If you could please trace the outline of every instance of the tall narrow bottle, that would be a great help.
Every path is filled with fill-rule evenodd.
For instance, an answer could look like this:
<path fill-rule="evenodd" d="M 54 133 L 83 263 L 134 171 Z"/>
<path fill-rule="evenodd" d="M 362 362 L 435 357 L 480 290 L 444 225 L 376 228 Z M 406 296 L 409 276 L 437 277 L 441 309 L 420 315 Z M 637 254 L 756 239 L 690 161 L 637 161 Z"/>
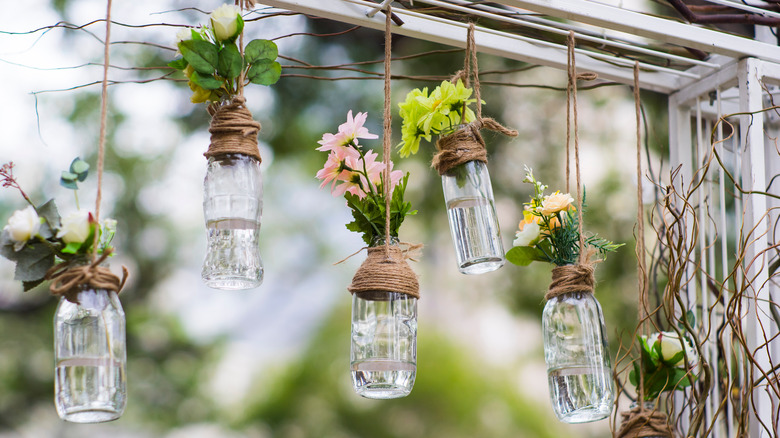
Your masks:
<path fill-rule="evenodd" d="M 96 423 L 114 420 L 122 416 L 126 403 L 126 348 L 125 315 L 117 295 L 114 291 L 86 288 L 77 294 L 78 305 L 61 297 L 54 319 L 55 391 L 55 403 L 58 414 L 64 420 L 77 423 Z"/>
<path fill-rule="evenodd" d="M 204 197 L 203 206 L 207 232 L 208 245 L 202 271 L 202 278 L 209 287 L 227 290 L 250 289 L 258 286 L 262 283 L 264 270 L 259 251 L 259 235 L 263 203 L 262 199 L 263 193 L 260 165 L 258 159 L 242 154 L 226 154 L 209 158 L 207 173 L 204 182 Z"/>
<path fill-rule="evenodd" d="M 389 399 L 403 397 L 410 393 L 414 384 L 416 372 L 417 302 L 417 298 L 403 293 L 378 290 L 366 292 L 354 293 L 352 300 L 351 359 L 351 372 L 354 389 L 358 395 L 373 399 Z M 372 246 L 376 247 L 384 245 L 384 238 L 379 238 Z M 393 244 L 397 244 L 397 240 L 393 239 Z"/>
<path fill-rule="evenodd" d="M 459 271 L 464 274 L 481 274 L 499 269 L 505 262 L 503 245 L 501 239 L 490 178 L 486 164 L 480 161 L 471 161 L 456 166 L 442 176 L 442 182 L 452 239 L 454 244 Z"/>
<path fill-rule="evenodd" d="M 610 415 L 615 397 L 610 359 L 608 353 L 604 320 L 600 304 L 592 293 L 569 293 L 548 300 L 543 311 L 543 328 L 545 359 L 547 364 L 550 395 L 554 411 L 559 420 L 566 423 L 580 423 L 600 420 Z"/>

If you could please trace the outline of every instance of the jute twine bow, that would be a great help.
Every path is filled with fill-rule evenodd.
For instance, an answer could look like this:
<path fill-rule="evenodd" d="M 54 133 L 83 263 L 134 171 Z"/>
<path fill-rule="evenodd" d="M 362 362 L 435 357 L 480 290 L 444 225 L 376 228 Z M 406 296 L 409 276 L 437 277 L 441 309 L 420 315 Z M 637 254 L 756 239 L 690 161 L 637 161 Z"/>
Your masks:
<path fill-rule="evenodd" d="M 465 85 L 469 86 L 470 76 L 474 79 L 474 91 L 477 107 L 476 120 L 455 132 L 439 139 L 436 144 L 438 152 L 433 158 L 431 166 L 442 176 L 455 167 L 470 161 L 479 161 L 487 163 L 487 152 L 485 148 L 485 143 L 479 131 L 483 129 L 493 130 L 505 135 L 514 137 L 518 135 L 517 131 L 505 127 L 492 118 L 482 118 L 482 104 L 478 70 L 477 54 L 475 40 L 475 25 L 470 22 L 467 35 L 466 53 L 463 70 L 459 70 L 451 79 L 452 84 L 456 84 L 458 80 L 463 80 Z"/>
<path fill-rule="evenodd" d="M 128 274 L 127 268 L 122 266 L 123 276 L 121 280 L 108 269 L 99 265 L 111 254 L 111 250 L 104 252 L 102 256 L 88 265 L 74 266 L 69 263 L 61 263 L 51 268 L 45 275 L 45 279 L 51 281 L 49 288 L 52 295 L 61 296 L 73 303 L 78 304 L 78 293 L 88 288 L 97 289 L 103 289 L 119 293 L 125 284 Z"/>
<path fill-rule="evenodd" d="M 367 247 L 367 257 L 354 276 L 348 290 L 353 294 L 358 294 L 363 299 L 376 301 L 388 299 L 386 292 L 398 292 L 419 299 L 419 284 L 416 274 L 405 260 L 413 258 L 412 253 L 418 250 L 423 245 L 410 245 L 406 251 L 397 246 L 390 246 L 390 183 L 385 183 L 383 187 L 386 201 L 385 234 L 385 244 L 380 247 Z M 385 13 L 386 20 L 385 27 L 384 85 L 383 158 L 386 164 L 383 181 L 390 181 L 391 128 L 392 124 L 391 97 L 391 76 L 390 72 L 392 33 L 392 10 L 388 4 Z"/>
<path fill-rule="evenodd" d="M 594 273 L 594 268 L 592 264 L 573 264 L 575 265 L 556 266 L 552 271 L 552 280 L 545 298 L 547 300 L 567 294 L 572 293 L 594 293 L 595 282 Z"/>
<path fill-rule="evenodd" d="M 660 411 L 637 406 L 626 412 L 621 413 L 623 418 L 621 426 L 616 436 L 618 438 L 634 438 L 659 437 L 674 438 L 674 433 L 668 423 L 667 413 Z"/>
<path fill-rule="evenodd" d="M 247 155 L 261 161 L 257 140 L 257 136 L 261 128 L 261 124 L 253 119 L 252 114 L 245 105 L 246 99 L 242 96 L 235 96 L 229 104 L 219 106 L 209 105 L 208 110 L 212 117 L 209 129 L 211 136 L 211 142 L 208 150 L 204 155 L 208 158 L 226 154 L 235 153 Z"/>

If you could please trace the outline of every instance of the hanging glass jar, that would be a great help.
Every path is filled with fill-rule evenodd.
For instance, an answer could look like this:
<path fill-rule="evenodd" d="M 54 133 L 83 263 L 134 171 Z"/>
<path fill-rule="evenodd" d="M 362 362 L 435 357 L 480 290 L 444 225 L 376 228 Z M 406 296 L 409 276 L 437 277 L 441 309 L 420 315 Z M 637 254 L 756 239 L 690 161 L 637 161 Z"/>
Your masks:
<path fill-rule="evenodd" d="M 354 390 L 358 395 L 373 399 L 389 399 L 403 397 L 410 393 L 414 385 L 416 372 L 417 296 L 389 288 L 361 290 L 355 290 L 358 277 L 372 258 L 385 259 L 385 237 L 377 237 L 369 249 L 368 258 L 356 275 L 350 288 L 353 295 L 352 302 L 351 335 L 351 372 Z M 404 266 L 403 276 L 412 279 L 417 288 L 416 276 L 404 260 L 396 238 L 391 238 L 391 247 L 394 266 Z"/>
<path fill-rule="evenodd" d="M 606 342 L 604 319 L 600 305 L 592 293 L 582 292 L 574 292 L 553 297 L 548 300 L 543 311 L 543 328 L 545 359 L 547 364 L 550 395 L 554 411 L 559 420 L 566 423 L 581 423 L 599 420 L 607 417 L 611 413 L 614 399 L 614 391 L 611 365 Z"/>
<path fill-rule="evenodd" d="M 85 286 L 77 293 L 75 303 L 62 296 L 54 318 L 55 392 L 55 403 L 58 414 L 63 420 L 79 423 L 94 423 L 114 420 L 122 416 L 126 403 L 126 350 L 125 315 L 116 292 Z"/>
<path fill-rule="evenodd" d="M 264 271 L 259 251 L 259 235 L 263 203 L 262 199 L 263 193 L 260 163 L 256 158 L 239 153 L 228 153 L 209 158 L 207 173 L 204 182 L 204 197 L 203 206 L 207 233 L 208 245 L 202 271 L 202 278 L 209 287 L 218 289 L 233 290 L 254 288 L 262 283 Z"/>
<path fill-rule="evenodd" d="M 495 207 L 491 181 L 485 161 L 479 160 L 471 160 L 440 172 L 452 239 L 454 244 L 459 271 L 464 274 L 480 274 L 497 270 L 505 264 L 504 252 Z M 484 152 L 484 144 L 481 139 L 473 139 L 472 131 L 465 125 L 459 125 L 443 132 L 437 146 L 443 150 L 442 143 L 455 136 L 468 137 L 465 141 L 481 145 Z M 465 140 L 461 138 L 455 141 L 461 144 Z"/>

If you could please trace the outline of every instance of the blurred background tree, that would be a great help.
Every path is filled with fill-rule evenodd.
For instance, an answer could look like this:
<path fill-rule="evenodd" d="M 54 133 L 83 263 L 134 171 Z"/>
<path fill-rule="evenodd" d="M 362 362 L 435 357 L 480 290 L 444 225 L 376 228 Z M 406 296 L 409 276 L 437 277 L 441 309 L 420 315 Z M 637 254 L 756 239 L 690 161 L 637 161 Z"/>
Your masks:
<path fill-rule="evenodd" d="M 413 172 L 407 195 L 420 213 L 406 222 L 401 240 L 426 244 L 422 260 L 413 266 L 421 280 L 418 376 L 413 393 L 405 399 L 382 402 L 361 399 L 352 393 L 349 375 L 349 300 L 346 287 L 362 256 L 335 267 L 331 265 L 362 246 L 359 237 L 343 228 L 350 215 L 341 200 L 318 188 L 314 175 L 326 158 L 314 149 L 323 132 L 334 132 L 349 110 L 368 111 L 370 132 L 381 133 L 382 85 L 379 76 L 351 73 L 366 80 L 317 80 L 289 74 L 313 74 L 332 79 L 346 75 L 342 70 L 297 70 L 295 59 L 317 66 L 382 60 L 382 33 L 334 22 L 298 16 L 262 18 L 263 6 L 246 18 L 248 38 L 273 38 L 298 32 L 332 36 L 297 35 L 279 39 L 280 53 L 288 58 L 285 75 L 276 86 L 247 88 L 248 105 L 264 128 L 260 135 L 266 193 L 262 243 L 267 278 L 260 288 L 247 292 L 212 291 L 201 284 L 199 272 L 205 245 L 200 202 L 209 124 L 204 106 L 190 104 L 186 84 L 169 80 L 140 83 L 169 73 L 163 67 L 174 55 L 175 26 L 129 27 L 115 24 L 111 78 L 122 83 L 111 86 L 105 213 L 119 220 L 114 266 L 127 265 L 133 277 L 121 296 L 128 320 L 129 407 L 120 421 L 99 425 L 68 425 L 57 419 L 52 402 L 53 372 L 51 320 L 56 304 L 44 288 L 24 294 L 12 279 L 12 264 L 0 260 L 0 412 L 0 437 L 148 437 L 509 437 L 608 436 L 607 421 L 576 427 L 556 422 L 548 401 L 539 322 L 550 267 L 538 264 L 523 269 L 509 265 L 492 274 L 472 277 L 457 273 L 438 175 L 428 167 L 435 148 L 426 144 L 416 157 L 395 160 L 396 168 Z M 99 80 L 100 66 L 66 67 L 101 62 L 101 41 L 88 32 L 60 28 L 29 34 L 16 34 L 63 21 L 82 24 L 103 16 L 104 2 L 96 0 L 36 0 L 27 7 L 31 14 L 5 14 L 0 20 L 4 92 L 9 98 L 0 139 L 3 162 L 15 161 L 21 182 L 37 200 L 70 195 L 56 185 L 59 174 L 77 154 L 94 164 L 98 130 L 99 92 L 97 86 L 28 95 Z M 633 104 L 627 87 L 611 86 L 582 91 L 580 101 L 582 164 L 588 195 L 587 230 L 628 245 L 599 266 L 597 293 L 603 303 L 613 354 L 635 324 L 636 281 L 632 229 L 635 218 L 635 177 L 624 161 L 633 159 Z M 479 56 L 484 77 L 514 86 L 483 86 L 484 112 L 521 132 L 516 140 L 487 135 L 490 167 L 505 247 L 509 248 L 531 186 L 522 183 L 526 164 L 550 187 L 564 189 L 565 74 L 487 55 Z M 397 58 L 430 51 L 444 52 L 394 62 L 393 74 L 446 77 L 462 67 L 464 52 L 427 42 L 396 36 L 392 50 Z M 115 21 L 130 24 L 169 22 L 192 26 L 207 19 L 204 14 L 173 1 L 114 4 Z M 665 127 L 663 96 L 644 95 L 652 127 Z M 393 109 L 411 88 L 436 85 L 436 81 L 394 80 Z M 0 190 L 0 222 L 23 204 L 13 191 Z M 665 128 L 650 135 L 654 157 L 663 153 Z M 91 176 L 82 205 L 92 205 L 95 181 Z M 205 12 L 216 8 L 221 2 L 213 0 L 196 5 Z M 394 144 L 400 140 L 400 121 L 395 113 Z M 381 62 L 360 67 L 381 72 Z M 367 145 L 380 150 L 380 140 Z M 99 35 L 98 25 L 86 29 Z"/>

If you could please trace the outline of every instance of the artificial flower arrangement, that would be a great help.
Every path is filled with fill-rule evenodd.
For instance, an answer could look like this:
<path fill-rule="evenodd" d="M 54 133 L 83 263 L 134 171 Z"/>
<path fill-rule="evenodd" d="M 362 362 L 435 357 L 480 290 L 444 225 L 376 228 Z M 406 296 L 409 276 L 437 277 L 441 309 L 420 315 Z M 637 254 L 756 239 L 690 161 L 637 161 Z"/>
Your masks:
<path fill-rule="evenodd" d="M 353 117 L 351 109 L 347 115 L 347 121 L 340 125 L 336 134 L 327 133 L 317 142 L 321 145 L 317 150 L 329 153 L 324 166 L 315 176 L 322 181 L 320 187 L 325 187 L 329 182 L 333 196 L 344 196 L 352 212 L 353 221 L 346 225 L 348 230 L 361 233 L 365 244 L 370 245 L 379 237 L 385 237 L 386 208 L 383 172 L 387 166 L 384 162 L 376 160 L 378 154 L 362 147 L 357 139 L 377 139 L 377 135 L 371 133 L 363 126 L 367 118 L 367 113 L 358 113 Z M 409 176 L 400 170 L 390 171 L 390 235 L 397 238 L 400 226 L 407 216 L 416 214 L 417 210 L 412 210 L 411 203 L 404 201 L 404 195 Z M 390 162 L 391 170 L 394 163 Z"/>
<path fill-rule="evenodd" d="M 405 102 L 399 104 L 400 114 L 402 118 L 402 141 L 399 145 L 401 158 L 417 153 L 422 139 L 431 142 L 434 135 L 440 135 L 448 132 L 460 125 L 473 122 L 476 118 L 474 111 L 468 106 L 477 101 L 470 98 L 474 90 L 465 86 L 462 80 L 458 79 L 454 84 L 450 81 L 444 81 L 429 93 L 427 87 L 420 89 L 413 89 L 407 94 Z"/>
<path fill-rule="evenodd" d="M 13 174 L 14 163 L 10 162 L 0 167 L 0 181 L 4 187 L 17 189 L 29 205 L 25 208 L 14 212 L 0 234 L 0 255 L 16 263 L 14 279 L 22 282 L 25 291 L 32 289 L 46 280 L 47 273 L 55 265 L 67 266 L 86 262 L 93 249 L 93 243 L 97 232 L 97 254 L 110 253 L 113 249 L 110 245 L 116 230 L 116 220 L 106 219 L 97 224 L 91 212 L 79 208 L 77 195 L 78 183 L 85 180 L 89 171 L 89 164 L 77 157 L 72 162 L 68 171 L 62 172 L 60 183 L 63 187 L 74 190 L 76 209 L 61 218 L 58 208 L 53 199 L 37 206 L 22 189 Z"/>
<path fill-rule="evenodd" d="M 580 238 L 578 226 L 578 217 L 574 198 L 570 194 L 557 191 L 546 196 L 544 192 L 548 187 L 535 178 L 531 169 L 526 166 L 526 176 L 523 181 L 533 185 L 534 193 L 524 207 L 523 219 L 520 223 L 512 248 L 507 253 L 507 260 L 517 265 L 526 266 L 535 261 L 549 262 L 557 266 L 563 266 L 577 263 L 580 249 L 579 244 Z M 585 238 L 586 247 L 594 249 L 598 254 L 604 257 L 622 246 L 594 235 Z"/>
<path fill-rule="evenodd" d="M 279 80 L 281 73 L 281 66 L 276 60 L 278 53 L 277 45 L 270 40 L 258 39 L 250 41 L 242 51 L 238 48 L 237 40 L 244 27 L 241 11 L 237 6 L 226 4 L 214 10 L 210 16 L 210 24 L 197 29 L 183 29 L 177 35 L 177 47 L 182 56 L 172 61 L 168 65 L 173 68 L 182 71 L 188 79 L 188 84 L 193 93 L 191 99 L 193 103 L 228 101 L 239 92 L 240 87 L 253 83 L 263 85 L 272 85 Z"/>
<path fill-rule="evenodd" d="M 643 401 L 652 401 L 657 399 L 662 392 L 678 390 L 682 390 L 692 385 L 697 378 L 696 370 L 698 366 L 698 355 L 690 341 L 685 336 L 681 338 L 676 332 L 660 332 L 647 335 L 637 335 L 640 347 L 640 359 L 629 373 L 629 381 L 639 389 L 640 383 L 640 374 L 643 380 L 643 394 L 639 395 Z"/>

